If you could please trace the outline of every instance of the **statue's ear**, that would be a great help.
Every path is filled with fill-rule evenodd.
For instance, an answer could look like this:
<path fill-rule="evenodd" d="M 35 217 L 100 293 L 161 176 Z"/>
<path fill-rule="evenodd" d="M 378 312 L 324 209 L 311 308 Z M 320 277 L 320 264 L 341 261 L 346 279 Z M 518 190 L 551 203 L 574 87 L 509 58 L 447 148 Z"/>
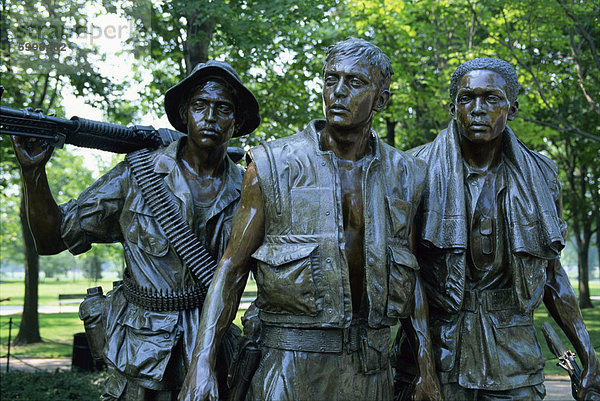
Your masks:
<path fill-rule="evenodd" d="M 183 125 L 187 126 L 188 118 L 188 112 L 187 107 L 184 109 L 180 107 L 179 111 L 180 117 L 182 121 Z"/>
<path fill-rule="evenodd" d="M 449 107 L 449 111 L 452 117 L 455 118 L 456 107 L 454 103 L 452 102 L 451 102 L 448 107 Z"/>
<path fill-rule="evenodd" d="M 508 120 L 511 121 L 515 118 L 518 112 L 519 106 L 518 101 L 515 100 L 510 106 L 509 113 L 507 117 Z"/>
<path fill-rule="evenodd" d="M 380 91 L 374 110 L 377 112 L 381 111 L 386 105 L 389 100 L 390 96 L 390 93 L 388 89 Z"/>
<path fill-rule="evenodd" d="M 243 114 L 242 116 L 240 112 L 240 115 L 235 114 L 235 119 L 234 123 L 235 129 L 235 133 L 237 134 L 242 126 L 244 125 L 245 119 Z"/>

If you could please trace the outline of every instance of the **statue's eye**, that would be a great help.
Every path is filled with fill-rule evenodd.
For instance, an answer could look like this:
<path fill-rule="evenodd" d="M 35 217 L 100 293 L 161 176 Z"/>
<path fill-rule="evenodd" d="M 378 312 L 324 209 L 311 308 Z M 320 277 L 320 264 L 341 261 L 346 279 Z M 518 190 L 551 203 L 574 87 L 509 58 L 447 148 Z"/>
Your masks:
<path fill-rule="evenodd" d="M 490 103 L 497 103 L 501 100 L 500 99 L 498 96 L 494 95 L 490 95 L 488 96 L 487 97 L 487 102 Z"/>
<path fill-rule="evenodd" d="M 365 85 L 365 83 L 361 80 L 358 78 L 352 78 L 350 81 L 350 85 L 355 88 L 359 88 Z"/>
<path fill-rule="evenodd" d="M 231 106 L 227 104 L 220 104 L 218 107 L 219 112 L 223 113 L 224 114 L 230 114 L 233 110 Z"/>
<path fill-rule="evenodd" d="M 336 84 L 338 81 L 338 79 L 334 76 L 327 76 L 325 79 L 325 83 L 327 86 L 331 86 Z"/>
<path fill-rule="evenodd" d="M 201 109 L 205 107 L 206 105 L 206 104 L 202 99 L 198 99 L 193 102 L 193 105 L 194 109 Z"/>
<path fill-rule="evenodd" d="M 467 95 L 463 95 L 458 97 L 458 102 L 463 104 L 468 103 L 471 99 L 471 97 Z"/>

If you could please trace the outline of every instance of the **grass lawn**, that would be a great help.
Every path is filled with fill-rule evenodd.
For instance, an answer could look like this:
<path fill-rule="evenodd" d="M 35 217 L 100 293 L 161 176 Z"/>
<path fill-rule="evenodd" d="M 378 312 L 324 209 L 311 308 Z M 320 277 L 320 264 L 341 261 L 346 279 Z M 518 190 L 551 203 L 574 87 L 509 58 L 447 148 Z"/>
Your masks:
<path fill-rule="evenodd" d="M 47 279 L 40 282 L 38 288 L 38 305 L 42 306 L 49 305 L 58 305 L 58 294 L 85 294 L 88 288 L 98 286 L 102 286 L 105 293 L 112 288 L 112 280 L 101 280 L 96 283 L 94 281 L 82 280 L 74 281 L 68 280 L 56 281 L 52 279 Z M 24 295 L 24 280 L 2 280 L 0 283 L 0 298 L 10 298 L 10 301 L 3 301 L 1 305 L 23 305 Z"/>

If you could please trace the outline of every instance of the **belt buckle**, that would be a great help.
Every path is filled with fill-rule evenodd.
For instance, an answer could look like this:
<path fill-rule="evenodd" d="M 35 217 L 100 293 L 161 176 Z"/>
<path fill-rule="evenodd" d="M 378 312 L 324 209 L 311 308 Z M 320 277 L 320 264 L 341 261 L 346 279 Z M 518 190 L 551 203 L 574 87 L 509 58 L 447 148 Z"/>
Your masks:
<path fill-rule="evenodd" d="M 485 312 L 489 311 L 488 310 L 487 294 L 486 291 L 476 291 L 475 293 L 477 298 L 477 302 L 476 303 L 477 307 L 479 307 Z"/>
<path fill-rule="evenodd" d="M 351 336 L 350 331 L 352 328 L 352 326 L 348 327 L 350 328 L 346 328 L 342 329 L 342 342 L 343 340 L 342 346 L 342 350 L 348 353 L 350 352 Z"/>

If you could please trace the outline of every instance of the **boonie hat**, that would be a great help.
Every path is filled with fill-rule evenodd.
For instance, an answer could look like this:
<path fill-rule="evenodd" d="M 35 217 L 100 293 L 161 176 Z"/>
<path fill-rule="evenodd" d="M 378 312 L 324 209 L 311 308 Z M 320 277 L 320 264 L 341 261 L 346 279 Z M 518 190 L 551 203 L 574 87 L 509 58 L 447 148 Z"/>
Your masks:
<path fill-rule="evenodd" d="M 243 119 L 242 124 L 237 127 L 233 135 L 235 137 L 246 135 L 252 132 L 260 123 L 259 105 L 255 97 L 250 90 L 245 87 L 236 71 L 226 62 L 210 60 L 205 63 L 200 63 L 196 65 L 191 73 L 179 83 L 167 90 L 164 101 L 166 114 L 171 124 L 178 130 L 182 132 L 187 132 L 187 127 L 183 122 L 179 113 L 179 108 L 180 102 L 184 99 L 187 92 L 193 88 L 196 84 L 204 79 L 211 77 L 218 77 L 222 79 L 234 88 L 235 92 L 236 117 Z"/>

